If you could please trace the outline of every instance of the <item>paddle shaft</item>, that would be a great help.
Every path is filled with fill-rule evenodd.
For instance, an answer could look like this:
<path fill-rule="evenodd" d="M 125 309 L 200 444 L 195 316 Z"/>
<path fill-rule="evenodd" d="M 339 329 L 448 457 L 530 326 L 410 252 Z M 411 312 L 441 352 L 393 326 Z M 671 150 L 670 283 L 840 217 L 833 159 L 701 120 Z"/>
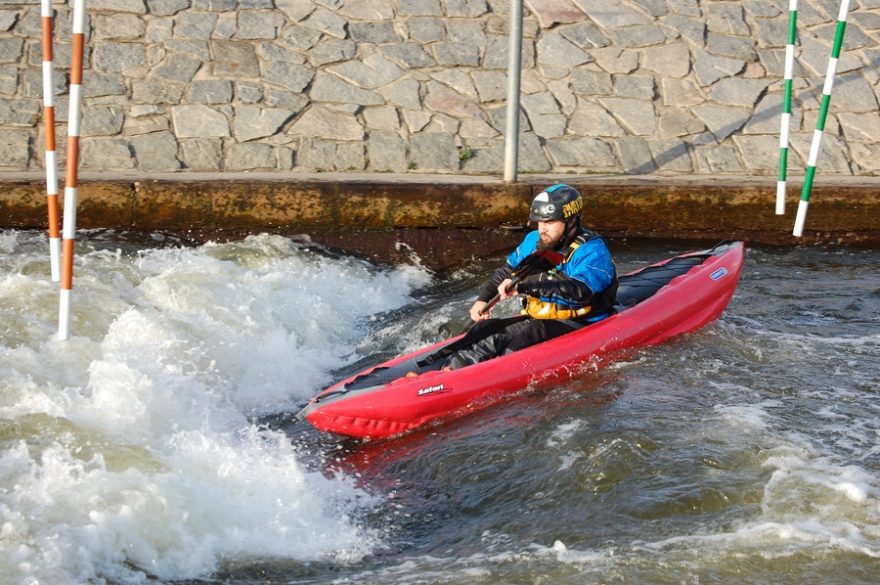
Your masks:
<path fill-rule="evenodd" d="M 482 316 L 490 311 L 501 299 L 500 293 L 496 293 L 478 312 L 478 315 Z M 525 273 L 521 275 L 514 275 L 505 290 L 509 291 L 517 285 L 525 277 Z M 462 333 L 465 333 L 471 329 L 478 321 L 474 321 L 468 325 Z"/>
<path fill-rule="evenodd" d="M 513 271 L 507 290 L 516 285 L 528 276 L 540 271 L 548 269 L 563 262 L 564 256 L 558 252 L 550 250 L 539 250 L 526 257 L 517 269 Z M 462 328 L 457 335 L 464 335 L 464 337 L 416 363 L 420 368 L 439 359 L 446 357 L 455 351 L 495 332 L 496 328 L 506 326 L 502 320 L 497 320 L 497 327 L 490 326 L 481 328 L 477 333 L 473 333 L 474 326 L 484 320 L 473 321 L 468 317 L 469 323 Z M 500 301 L 500 293 L 494 295 L 478 313 L 482 315 L 489 311 Z M 441 331 L 446 327 L 442 326 Z"/>

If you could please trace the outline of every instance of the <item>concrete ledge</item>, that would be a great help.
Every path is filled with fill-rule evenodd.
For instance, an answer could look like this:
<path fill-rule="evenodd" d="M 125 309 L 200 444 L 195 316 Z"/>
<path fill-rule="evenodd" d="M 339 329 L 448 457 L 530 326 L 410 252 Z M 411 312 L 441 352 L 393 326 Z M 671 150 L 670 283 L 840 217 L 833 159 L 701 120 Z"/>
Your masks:
<path fill-rule="evenodd" d="M 119 175 L 80 176 L 77 227 L 188 233 L 193 239 L 224 239 L 261 231 L 307 235 L 316 241 L 381 260 L 395 260 L 407 246 L 436 266 L 447 264 L 439 247 L 479 246 L 482 251 L 503 250 L 520 236 L 504 228 L 523 226 L 531 197 L 548 184 L 566 181 L 586 195 L 586 223 L 609 238 L 630 237 L 714 240 L 735 238 L 763 244 L 786 245 L 826 243 L 880 245 L 880 177 L 829 177 L 818 180 L 813 187 L 805 237 L 797 239 L 791 234 L 801 183 L 790 179 L 787 215 L 774 214 L 776 180 L 769 177 L 711 177 L 528 175 L 515 184 L 506 184 L 497 177 L 369 173 L 286 174 L 270 173 L 172 173 L 148 177 Z M 45 178 L 38 173 L 0 174 L 0 228 L 46 228 Z M 460 249 L 452 256 L 461 259 Z"/>

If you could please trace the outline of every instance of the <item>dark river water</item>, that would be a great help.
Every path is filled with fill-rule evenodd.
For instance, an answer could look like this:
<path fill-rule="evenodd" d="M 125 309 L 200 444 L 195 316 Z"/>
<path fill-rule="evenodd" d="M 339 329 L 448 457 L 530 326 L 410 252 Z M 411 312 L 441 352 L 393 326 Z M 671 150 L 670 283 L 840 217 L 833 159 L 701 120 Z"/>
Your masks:
<path fill-rule="evenodd" d="M 235 243 L 182 246 L 160 234 L 135 241 L 124 234 L 86 234 L 80 238 L 74 286 L 72 338 L 56 340 L 57 285 L 50 282 L 44 234 L 4 231 L 0 236 L 0 573 L 8 583 L 373 583 L 377 584 L 494 583 L 877 583 L 880 566 L 880 251 L 842 248 L 749 248 L 738 291 L 721 319 L 705 328 L 557 386 L 532 388 L 491 409 L 396 439 L 362 444 L 321 434 L 294 416 L 312 395 L 341 377 L 373 362 L 434 341 L 439 324 L 464 316 L 477 286 L 499 259 L 474 259 L 453 275 L 433 275 L 418 264 L 381 268 L 276 236 L 256 236 Z M 621 273 L 705 244 L 610 241 Z"/>

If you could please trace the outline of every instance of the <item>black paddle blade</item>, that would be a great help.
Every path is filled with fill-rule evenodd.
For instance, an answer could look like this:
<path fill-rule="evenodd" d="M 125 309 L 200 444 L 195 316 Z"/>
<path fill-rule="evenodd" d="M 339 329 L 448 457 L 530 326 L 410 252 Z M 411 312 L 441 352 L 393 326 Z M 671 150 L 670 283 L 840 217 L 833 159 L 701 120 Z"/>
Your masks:
<path fill-rule="evenodd" d="M 471 322 L 470 318 L 467 318 L 467 323 L 463 321 L 457 324 L 452 322 L 447 322 L 440 325 L 437 332 L 443 337 L 446 338 L 452 337 L 461 333 L 469 326 Z"/>

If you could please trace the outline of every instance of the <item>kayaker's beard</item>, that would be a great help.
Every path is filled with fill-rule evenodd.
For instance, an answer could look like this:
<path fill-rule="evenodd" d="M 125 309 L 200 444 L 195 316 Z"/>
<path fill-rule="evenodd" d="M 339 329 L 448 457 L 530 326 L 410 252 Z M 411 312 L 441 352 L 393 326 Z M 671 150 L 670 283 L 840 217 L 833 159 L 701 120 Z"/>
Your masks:
<path fill-rule="evenodd" d="M 562 236 L 550 240 L 548 235 L 542 233 L 540 235 L 537 247 L 538 250 L 554 250 L 558 247 L 562 240 Z"/>

